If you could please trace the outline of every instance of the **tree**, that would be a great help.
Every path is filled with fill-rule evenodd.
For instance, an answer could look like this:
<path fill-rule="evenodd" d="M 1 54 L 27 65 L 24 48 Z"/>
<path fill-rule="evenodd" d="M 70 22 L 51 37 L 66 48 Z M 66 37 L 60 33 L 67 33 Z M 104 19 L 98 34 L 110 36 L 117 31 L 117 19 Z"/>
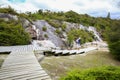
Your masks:
<path fill-rule="evenodd" d="M 66 18 L 66 21 L 70 22 L 79 23 L 80 21 L 79 14 L 71 10 L 72 11 L 69 11 L 64 14 Z"/>
<path fill-rule="evenodd" d="M 107 18 L 110 19 L 110 12 L 108 12 Z"/>
<path fill-rule="evenodd" d="M 39 9 L 38 12 L 39 14 L 43 14 L 43 10 L 41 9 Z"/>
<path fill-rule="evenodd" d="M 108 43 L 111 54 L 113 54 L 116 59 L 120 60 L 120 20 L 113 20 L 111 24 L 111 29 L 108 33 Z"/>
<path fill-rule="evenodd" d="M 68 47 L 72 48 L 74 39 L 74 36 L 70 34 L 69 33 L 67 37 Z"/>

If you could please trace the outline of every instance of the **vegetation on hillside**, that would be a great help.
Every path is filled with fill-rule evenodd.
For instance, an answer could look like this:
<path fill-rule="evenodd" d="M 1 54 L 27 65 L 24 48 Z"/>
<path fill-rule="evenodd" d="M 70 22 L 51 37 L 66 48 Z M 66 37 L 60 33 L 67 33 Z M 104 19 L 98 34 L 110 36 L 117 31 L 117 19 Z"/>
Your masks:
<path fill-rule="evenodd" d="M 44 11 L 40 9 L 40 10 L 34 13 L 32 13 L 28 14 L 29 18 L 33 20 L 42 19 L 43 19 L 47 20 L 49 24 L 50 24 L 56 28 L 58 28 L 62 26 L 57 23 L 50 21 L 53 20 L 57 20 L 61 22 L 61 21 L 65 21 L 73 23 L 77 23 L 81 24 L 85 26 L 92 26 L 96 27 L 97 30 L 100 34 L 102 38 L 108 42 L 111 53 L 115 55 L 116 58 L 120 60 L 120 36 L 119 38 L 120 32 L 119 33 L 120 29 L 119 25 L 120 27 L 119 23 L 120 25 L 120 20 L 111 19 L 110 16 L 110 15 L 109 11 L 107 16 L 103 18 L 104 17 L 92 17 L 86 14 L 79 14 L 71 10 L 72 11 L 64 12 L 53 12 L 49 10 L 46 10 Z M 68 35 L 69 39 L 68 37 L 69 41 L 67 41 L 71 43 L 75 36 L 76 37 L 75 35 L 74 35 Z M 93 39 L 91 38 L 88 40 L 87 38 L 87 41 L 90 41 Z M 83 36 L 83 34 L 80 35 Z M 84 40 L 86 41 L 85 38 Z M 82 42 L 84 42 L 83 40 Z M 114 39 L 116 40 L 113 40 Z"/>
<path fill-rule="evenodd" d="M 55 12 L 48 10 L 43 10 L 41 9 L 34 13 L 29 12 L 23 13 L 18 13 L 13 9 L 10 7 L 6 8 L 0 8 L 0 13 L 7 13 L 15 15 L 18 15 L 19 17 L 23 17 L 29 20 L 29 21 L 36 20 L 45 19 L 43 20 L 49 21 L 47 22 L 56 28 L 60 28 L 59 27 L 64 31 L 66 27 L 63 23 L 61 26 L 61 22 L 61 21 L 65 21 L 73 23 L 77 23 L 81 24 L 85 26 L 93 26 L 97 28 L 97 30 L 101 35 L 104 40 L 108 40 L 107 41 L 109 45 L 110 50 L 113 55 L 115 55 L 116 58 L 120 60 L 120 52 L 119 54 L 120 50 L 120 20 L 115 20 L 114 18 L 114 20 L 110 18 L 110 14 L 108 11 L 108 16 L 107 14 L 106 18 L 100 17 L 94 18 L 96 17 L 92 17 L 86 14 L 79 14 L 71 10 L 72 11 L 64 12 Z M 69 39 L 70 43 L 76 36 L 77 35 L 71 35 L 70 38 L 68 34 L 68 36 L 70 40 Z M 59 24 L 55 22 L 52 21 L 54 20 L 58 20 L 60 23 L 60 24 Z M 86 41 L 91 41 L 92 39 L 91 37 L 89 40 L 83 39 Z M 15 26 L 20 26 L 19 24 Z M 58 32 L 58 31 L 59 30 L 55 31 Z M 8 36 L 8 35 L 9 34 L 5 35 Z M 81 35 L 82 37 L 82 32 Z M 70 31 L 69 33 L 71 33 Z M 87 37 L 87 34 L 86 35 Z"/>
<path fill-rule="evenodd" d="M 64 26 L 63 28 L 62 25 L 57 23 L 54 21 L 52 20 L 58 20 L 61 24 L 61 21 L 65 21 L 73 23 L 77 23 L 87 26 L 92 26 L 96 27 L 99 32 L 105 41 L 106 39 L 107 34 L 106 36 L 106 34 L 107 30 L 111 29 L 111 25 L 113 20 L 110 19 L 110 13 L 107 13 L 109 14 L 105 17 L 107 18 L 97 17 L 97 18 L 89 16 L 90 15 L 84 14 L 79 14 L 71 10 L 72 11 L 64 12 L 60 11 L 62 12 L 55 12 L 48 10 L 43 10 L 41 9 L 34 13 L 29 12 L 23 13 L 18 14 L 15 10 L 10 7 L 6 8 L 0 8 L 0 12 L 3 13 L 5 13 L 16 14 L 22 17 L 24 17 L 30 21 L 35 20 L 42 20 L 40 19 L 44 20 L 43 19 L 47 21 L 49 21 L 47 22 L 56 28 L 62 27 L 63 31 L 64 30 Z"/>
<path fill-rule="evenodd" d="M 114 20 L 111 25 L 111 30 L 108 31 L 108 41 L 110 52 L 114 55 L 116 59 L 120 60 L 120 21 L 118 20 Z"/>
<path fill-rule="evenodd" d="M 65 21 L 73 23 L 77 23 L 81 24 L 85 26 L 92 26 L 96 27 L 99 32 L 105 41 L 107 39 L 106 36 L 107 36 L 106 34 L 107 30 L 111 29 L 111 25 L 112 21 L 110 18 L 110 13 L 107 13 L 109 14 L 105 17 L 107 18 L 100 17 L 94 18 L 96 17 L 92 17 L 86 14 L 79 14 L 71 10 L 72 11 L 64 12 L 53 12 L 49 10 L 44 10 L 44 11 L 40 9 L 39 11 L 38 9 L 38 11 L 34 13 L 28 12 L 25 14 L 23 15 L 27 15 L 26 16 L 30 18 L 28 19 L 34 20 L 38 20 L 42 19 L 43 21 L 43 19 L 47 21 L 49 21 L 47 22 L 53 26 L 53 27 L 58 28 L 62 27 L 63 28 L 61 24 L 58 24 L 62 22 L 60 21 Z M 57 20 L 60 22 L 58 23 L 55 21 L 52 20 Z"/>
<path fill-rule="evenodd" d="M 30 38 L 28 34 L 28 33 L 25 32 L 24 29 L 21 24 L 20 21 L 8 20 L 10 21 L 5 21 L 2 19 L 0 19 L 0 46 L 4 46 L 17 45 L 22 45 L 29 44 L 30 40 Z"/>
<path fill-rule="evenodd" d="M 6 13 L 15 15 L 19 15 L 18 14 L 12 7 L 8 6 L 9 7 L 0 8 L 0 13 Z"/>
<path fill-rule="evenodd" d="M 86 42 L 92 42 L 94 38 L 94 35 L 90 32 L 79 29 L 71 29 L 71 31 L 69 31 L 67 35 L 68 35 L 68 41 L 67 39 L 69 46 L 72 46 L 73 41 L 74 41 L 78 38 L 79 38 L 80 36 L 81 40 L 80 44 L 82 44 Z"/>
<path fill-rule="evenodd" d="M 30 43 L 30 37 L 28 33 L 26 33 L 22 25 L 20 20 L 18 19 L 17 21 L 13 19 L 7 20 L 7 22 L 4 18 L 0 18 L 0 46 L 4 46 L 19 45 L 25 45 Z M 17 13 L 14 9 L 9 6 L 8 7 L 0 8 L 0 13 L 10 14 L 15 15 L 19 18 L 23 17 L 27 18 L 24 16 L 28 16 L 26 15 L 22 16 L 24 15 Z"/>

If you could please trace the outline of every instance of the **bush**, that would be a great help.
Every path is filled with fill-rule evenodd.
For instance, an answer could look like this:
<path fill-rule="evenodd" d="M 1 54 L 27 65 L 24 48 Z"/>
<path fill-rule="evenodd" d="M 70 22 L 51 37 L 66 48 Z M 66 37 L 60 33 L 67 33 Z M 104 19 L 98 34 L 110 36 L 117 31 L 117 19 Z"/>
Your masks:
<path fill-rule="evenodd" d="M 86 43 L 84 42 L 89 42 L 93 41 L 93 33 L 82 30 L 78 29 L 71 29 L 73 30 L 69 31 L 67 35 L 68 39 L 67 39 L 70 44 L 74 42 L 72 41 L 74 41 L 78 38 L 80 37 L 81 39 L 81 44 Z"/>
<path fill-rule="evenodd" d="M 43 35 L 45 36 L 43 37 L 48 38 L 48 35 L 46 34 Z"/>
<path fill-rule="evenodd" d="M 52 20 L 48 20 L 47 22 L 55 28 L 59 28 L 61 26 L 57 23 L 56 23 Z"/>
<path fill-rule="evenodd" d="M 6 21 L 1 21 L 0 24 L 0 46 L 4 46 L 19 45 L 25 45 L 30 43 L 30 38 L 28 34 L 28 33 L 25 32 L 19 21 L 12 21 L 4 22 Z"/>
<path fill-rule="evenodd" d="M 72 47 L 71 48 L 73 47 L 74 35 L 71 35 L 69 32 L 67 36 L 67 41 L 68 47 Z"/>
<path fill-rule="evenodd" d="M 43 25 L 42 30 L 46 32 L 47 31 L 47 27 L 45 25 L 44 27 Z"/>
<path fill-rule="evenodd" d="M 61 34 L 61 31 L 58 29 L 57 29 L 54 31 L 58 34 Z"/>
<path fill-rule="evenodd" d="M 116 59 L 120 61 L 120 40 L 116 42 L 109 43 L 109 47 L 111 54 L 113 54 Z"/>
<path fill-rule="evenodd" d="M 0 13 L 6 13 L 15 15 L 19 15 L 18 14 L 12 7 L 9 6 L 5 8 L 0 8 Z"/>
<path fill-rule="evenodd" d="M 102 67 L 90 69 L 85 70 L 81 71 L 80 70 L 76 70 L 69 72 L 67 76 L 60 79 L 63 80 L 119 80 L 120 78 L 119 74 L 120 76 L 120 67 L 106 66 L 107 67 Z"/>
<path fill-rule="evenodd" d="M 61 26 L 61 27 L 64 32 L 66 28 L 66 24 L 64 22 Z"/>
<path fill-rule="evenodd" d="M 111 25 L 111 29 L 108 33 L 108 43 L 110 51 L 111 55 L 112 53 L 114 57 L 120 61 L 120 21 L 113 21 Z"/>

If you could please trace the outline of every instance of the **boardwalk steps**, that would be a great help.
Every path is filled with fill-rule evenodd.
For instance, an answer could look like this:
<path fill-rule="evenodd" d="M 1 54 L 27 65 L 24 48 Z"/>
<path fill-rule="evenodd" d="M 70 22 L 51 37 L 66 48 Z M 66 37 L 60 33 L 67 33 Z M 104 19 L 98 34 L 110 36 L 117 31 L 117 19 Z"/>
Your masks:
<path fill-rule="evenodd" d="M 98 49 L 95 47 L 89 47 L 87 48 L 82 49 L 78 50 L 52 50 L 51 52 L 55 55 L 66 55 L 79 54 L 85 53 L 90 51 Z"/>

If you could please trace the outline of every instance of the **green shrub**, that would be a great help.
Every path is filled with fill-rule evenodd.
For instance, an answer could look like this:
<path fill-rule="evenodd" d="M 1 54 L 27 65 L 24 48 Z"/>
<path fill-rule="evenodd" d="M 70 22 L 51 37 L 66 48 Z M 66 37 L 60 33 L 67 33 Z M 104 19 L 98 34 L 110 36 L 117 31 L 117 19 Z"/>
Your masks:
<path fill-rule="evenodd" d="M 68 47 L 72 47 L 73 45 L 74 37 L 75 36 L 70 34 L 72 33 L 68 33 L 67 37 L 67 41 Z"/>
<path fill-rule="evenodd" d="M 61 34 L 61 31 L 58 29 L 57 29 L 54 31 L 58 34 Z"/>
<path fill-rule="evenodd" d="M 46 34 L 43 35 L 45 36 L 43 37 L 48 38 L 48 35 Z"/>
<path fill-rule="evenodd" d="M 85 30 L 75 29 L 71 29 L 73 30 L 69 31 L 67 35 L 68 39 L 67 39 L 70 44 L 74 42 L 72 41 L 74 41 L 78 38 L 80 37 L 81 39 L 81 44 L 86 43 L 84 42 L 89 42 L 93 41 L 93 34 L 91 32 L 83 31 Z"/>
<path fill-rule="evenodd" d="M 43 25 L 42 30 L 46 32 L 47 31 L 47 27 L 45 25 L 44 27 Z"/>
<path fill-rule="evenodd" d="M 68 75 L 60 79 L 63 80 L 120 80 L 120 67 L 106 66 L 107 67 L 102 67 L 89 69 L 81 71 L 79 70 L 74 70 L 68 73 Z"/>
<path fill-rule="evenodd" d="M 48 20 L 47 22 L 55 28 L 59 28 L 61 26 L 59 24 L 52 20 Z"/>
<path fill-rule="evenodd" d="M 0 13 L 7 13 L 15 15 L 19 14 L 11 7 L 9 5 L 8 7 L 2 8 L 0 8 Z"/>
<path fill-rule="evenodd" d="M 66 28 L 66 24 L 64 22 L 61 26 L 61 27 L 64 32 Z"/>
<path fill-rule="evenodd" d="M 19 45 L 25 45 L 30 43 L 30 39 L 29 34 L 25 32 L 19 21 L 12 21 L 4 22 L 6 21 L 1 21 L 0 24 L 0 46 L 4 46 Z"/>
<path fill-rule="evenodd" d="M 114 57 L 120 61 L 120 21 L 116 21 L 118 20 L 114 21 L 113 21 L 111 25 L 111 29 L 108 33 L 108 43 L 110 51 L 111 55 L 112 53 Z"/>
<path fill-rule="evenodd" d="M 111 54 L 113 54 L 116 59 L 120 61 L 120 40 L 118 41 L 109 43 L 109 47 Z"/>

